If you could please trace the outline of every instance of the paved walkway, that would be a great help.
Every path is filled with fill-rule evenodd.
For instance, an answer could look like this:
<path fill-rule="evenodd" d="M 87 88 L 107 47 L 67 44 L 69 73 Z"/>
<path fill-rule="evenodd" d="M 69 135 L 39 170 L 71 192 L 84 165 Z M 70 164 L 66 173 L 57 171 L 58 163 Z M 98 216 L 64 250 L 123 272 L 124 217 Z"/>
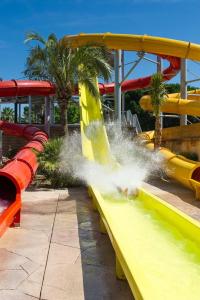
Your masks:
<path fill-rule="evenodd" d="M 115 273 L 115 256 L 108 237 L 99 232 L 99 218 L 97 213 L 92 210 L 91 203 L 85 188 L 73 188 L 68 190 L 44 190 L 28 191 L 23 194 L 23 206 L 21 228 L 10 228 L 0 240 L 0 300 L 29 300 L 34 299 L 57 300 L 129 300 L 133 299 L 127 282 L 116 280 Z M 157 179 L 148 183 L 144 183 L 144 187 L 156 195 L 174 205 L 196 219 L 200 220 L 200 201 L 194 201 L 194 193 L 172 181 L 164 182 Z"/>
<path fill-rule="evenodd" d="M 108 237 L 99 232 L 98 214 L 92 210 L 91 203 L 88 197 L 86 189 L 82 188 L 73 188 L 68 191 L 64 190 L 48 190 L 28 191 L 23 194 L 23 206 L 21 227 L 17 229 L 10 228 L 0 240 L 0 300 L 31 300 L 35 299 L 58 300 L 129 300 L 133 299 L 129 288 L 127 282 L 116 280 L 115 273 L 115 256 Z"/>

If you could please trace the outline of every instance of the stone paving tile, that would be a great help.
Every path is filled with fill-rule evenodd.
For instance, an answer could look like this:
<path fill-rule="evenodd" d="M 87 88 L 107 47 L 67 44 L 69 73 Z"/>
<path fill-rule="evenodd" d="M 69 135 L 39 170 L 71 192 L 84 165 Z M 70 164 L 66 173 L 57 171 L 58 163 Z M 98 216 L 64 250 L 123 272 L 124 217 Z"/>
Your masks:
<path fill-rule="evenodd" d="M 22 269 L 26 271 L 28 275 L 30 275 L 34 273 L 34 272 L 40 268 L 40 265 L 36 263 L 29 260 L 25 263 L 20 265 Z"/>
<path fill-rule="evenodd" d="M 0 299 L 3 300 L 36 300 L 40 298 L 36 298 L 30 295 L 25 294 L 22 292 L 15 290 L 0 290 Z"/>
<path fill-rule="evenodd" d="M 80 250 L 79 249 L 63 245 L 52 243 L 51 246 L 48 261 L 48 265 L 57 264 L 74 264 L 80 254 Z"/>
<path fill-rule="evenodd" d="M 42 300 L 77 300 L 84 299 L 86 300 L 83 293 L 71 293 L 70 295 L 68 291 L 61 290 L 61 289 L 45 285 L 43 288 L 42 295 Z M 93 300 L 95 300 L 94 298 Z"/>
<path fill-rule="evenodd" d="M 70 246 L 76 248 L 80 248 L 79 238 L 78 233 L 78 228 L 76 229 L 69 229 L 67 230 L 67 234 L 66 236 L 66 232 L 62 231 L 59 229 L 55 229 L 52 236 L 52 243 L 62 244 L 63 245 Z"/>
<path fill-rule="evenodd" d="M 83 296 L 84 292 L 83 283 L 83 278 L 81 265 L 77 264 L 56 264 L 54 265 L 48 265 L 48 267 L 46 271 L 44 283 L 44 287 L 49 286 L 47 287 L 52 287 L 58 289 L 59 289 L 67 293 L 68 297 L 69 300 L 74 297 L 78 299 L 84 299 Z M 45 298 L 43 292 L 42 293 L 42 298 Z"/>
<path fill-rule="evenodd" d="M 0 241 L 0 247 L 4 248 L 16 254 L 24 257 L 30 260 L 39 264 L 41 264 L 45 261 L 49 243 L 48 238 L 44 232 L 32 230 L 28 230 L 21 228 L 19 229 L 14 229 L 16 230 L 9 229 Z"/>
<path fill-rule="evenodd" d="M 0 257 L 1 261 L 0 266 L 0 270 L 19 269 L 21 269 L 21 265 L 25 264 L 30 261 L 29 260 L 23 256 L 19 255 L 16 254 L 11 252 L 4 248 L 0 248 Z"/>
<path fill-rule="evenodd" d="M 78 229 L 78 225 L 77 216 L 76 214 L 67 214 L 67 218 L 65 214 L 58 213 L 56 217 L 55 224 L 55 229 L 58 230 L 63 231 L 61 230 L 76 229 L 74 230 Z"/>
<path fill-rule="evenodd" d="M 41 284 L 43 279 L 45 266 L 43 266 L 45 265 L 41 266 L 28 277 L 28 280 L 32 281 L 36 283 Z"/>
<path fill-rule="evenodd" d="M 27 273 L 23 270 L 3 270 L 1 271 L 0 272 L 0 290 L 3 289 L 16 289 L 21 282 L 27 277 Z"/>
<path fill-rule="evenodd" d="M 39 298 L 40 294 L 41 286 L 41 281 L 40 283 L 34 282 L 30 280 L 25 280 L 18 286 L 17 290 L 21 291 L 22 292 L 27 295 L 29 295 L 36 298 Z"/>

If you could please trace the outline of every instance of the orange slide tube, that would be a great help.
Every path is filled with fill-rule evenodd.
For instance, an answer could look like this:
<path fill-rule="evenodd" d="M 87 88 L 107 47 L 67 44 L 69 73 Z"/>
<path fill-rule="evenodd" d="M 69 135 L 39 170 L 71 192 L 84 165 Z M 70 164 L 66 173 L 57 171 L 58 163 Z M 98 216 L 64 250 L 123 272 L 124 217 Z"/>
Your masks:
<path fill-rule="evenodd" d="M 22 125 L 7 123 L 9 122 L 0 121 L 0 130 L 2 130 L 8 135 L 16 136 L 20 136 L 25 138 L 30 141 L 0 170 L 0 205 L 3 204 L 3 209 L 0 216 L 0 236 L 5 232 L 6 228 L 13 224 L 14 225 L 18 225 L 20 222 L 21 196 L 21 193 L 32 181 L 38 166 L 36 155 L 33 151 L 33 149 L 39 152 L 43 151 L 43 147 L 44 143 L 48 140 L 47 134 L 35 127 L 28 125 Z"/>
<path fill-rule="evenodd" d="M 25 138 L 28 142 L 25 146 L 21 148 L 17 154 L 10 160 L 7 163 L 4 167 L 0 169 L 0 236 L 2 236 L 6 229 L 10 226 L 17 226 L 20 222 L 21 198 L 21 194 L 29 185 L 32 181 L 38 166 L 36 155 L 34 151 L 43 152 L 44 146 L 48 139 L 48 135 L 39 129 L 31 125 L 25 125 L 9 123 L 4 121 L 0 121 L 0 128 L 6 135 L 17 136 Z M 30 81 L 26 82 L 25 87 L 21 86 L 20 89 L 16 87 L 16 83 L 12 83 L 6 87 L 5 82 L 0 83 L 0 94 L 14 96 L 19 95 L 30 95 L 32 90 L 32 95 L 47 95 L 55 93 L 55 88 L 51 83 L 39 81 Z"/>

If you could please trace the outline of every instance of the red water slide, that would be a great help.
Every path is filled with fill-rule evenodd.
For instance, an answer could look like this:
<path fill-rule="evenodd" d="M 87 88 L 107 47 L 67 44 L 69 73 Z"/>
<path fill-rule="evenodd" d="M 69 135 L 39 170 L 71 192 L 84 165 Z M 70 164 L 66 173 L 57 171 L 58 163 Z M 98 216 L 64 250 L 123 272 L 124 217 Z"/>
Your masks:
<path fill-rule="evenodd" d="M 0 121 L 0 129 L 7 135 L 23 137 L 28 140 L 28 143 L 22 148 L 19 151 L 4 167 L 0 169 L 0 237 L 5 232 L 6 228 L 12 225 L 18 225 L 20 222 L 21 198 L 21 193 L 32 181 L 38 166 L 36 155 L 33 150 L 33 149 L 39 152 L 43 151 L 44 144 L 48 139 L 48 135 L 39 129 L 31 125 L 24 125 L 9 123 L 4 121 Z M 0 82 L 0 97 L 17 96 L 38 95 L 45 96 L 55 94 L 55 87 L 51 82 L 33 81 L 17 81 L 14 80 L 10 81 L 6 81 Z"/>
<path fill-rule="evenodd" d="M 31 125 L 24 125 L 16 124 L 0 121 L 0 128 L 5 134 L 15 136 L 23 137 L 29 141 L 4 167 L 0 169 L 0 237 L 8 227 L 12 225 L 16 225 L 20 223 L 21 197 L 21 193 L 31 182 L 37 169 L 38 165 L 35 153 L 31 150 L 43 151 L 44 144 L 48 139 L 47 134 L 39 129 Z M 0 97 L 12 97 L 34 95 L 46 96 L 55 94 L 55 87 L 52 83 L 45 81 L 20 81 L 13 80 L 9 81 L 4 81 L 0 82 Z M 143 78 L 128 80 L 122 83 L 122 91 L 124 92 L 144 88 L 150 86 L 151 80 L 151 76 Z M 163 71 L 163 80 L 169 80 L 177 74 L 180 69 L 180 59 L 174 57 L 161 55 L 161 57 L 168 60 L 170 64 L 168 68 Z M 114 83 L 109 83 L 107 84 L 99 84 L 99 89 L 101 94 L 108 94 L 114 92 Z"/>
<path fill-rule="evenodd" d="M 123 82 L 121 86 L 122 92 L 132 91 L 135 90 L 149 87 L 151 83 L 151 75 L 146 77 L 140 78 L 127 80 Z M 180 58 L 170 56 L 162 55 L 158 55 L 162 58 L 169 61 L 170 64 L 169 67 L 162 71 L 163 76 L 163 80 L 165 81 L 169 80 L 175 76 L 176 76 L 180 69 Z M 101 82 L 99 85 L 99 89 L 101 94 L 110 94 L 114 93 L 114 89 L 115 83 L 101 84 Z"/>

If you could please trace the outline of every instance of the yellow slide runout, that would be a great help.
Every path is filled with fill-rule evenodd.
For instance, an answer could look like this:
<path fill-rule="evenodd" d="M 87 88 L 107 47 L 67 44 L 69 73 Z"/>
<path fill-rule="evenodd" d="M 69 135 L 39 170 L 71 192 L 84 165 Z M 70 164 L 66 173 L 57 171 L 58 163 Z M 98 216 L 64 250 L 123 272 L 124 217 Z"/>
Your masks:
<path fill-rule="evenodd" d="M 173 56 L 182 58 L 186 58 L 195 60 L 200 61 L 200 45 L 193 43 L 165 38 L 145 35 L 119 34 L 105 33 L 97 34 L 85 34 L 84 33 L 77 35 L 67 35 L 60 41 L 68 45 L 68 44 L 72 47 L 78 47 L 84 45 L 88 43 L 100 43 L 105 45 L 111 49 L 118 49 L 138 51 L 143 51 L 151 53 L 161 54 Z"/>
<path fill-rule="evenodd" d="M 190 299 L 195 300 L 200 300 L 200 291 L 199 287 L 200 277 L 200 227 L 199 223 L 193 220 L 175 208 L 144 190 L 140 188 L 137 198 L 133 199 L 128 199 L 124 196 L 118 197 L 103 194 L 93 186 L 90 186 L 90 193 L 100 214 L 101 220 L 109 236 L 117 257 L 116 264 L 117 275 L 121 277 L 123 272 L 127 279 L 136 300 L 186 300 Z M 114 159 L 112 157 L 106 132 L 103 121 L 100 99 L 96 99 L 92 96 L 84 85 L 79 85 L 81 116 L 81 130 L 83 155 L 89 160 L 96 161 L 101 164 L 113 164 Z"/>
<path fill-rule="evenodd" d="M 191 160 L 187 159 L 182 156 L 174 154 L 169 150 L 162 147 L 159 151 L 163 157 L 165 161 L 166 168 L 166 172 L 168 176 L 173 178 L 187 187 L 195 191 L 196 195 L 196 199 L 200 199 L 200 185 L 199 178 L 198 170 L 200 170 L 200 163 L 195 162 Z M 200 103 L 198 94 L 199 90 L 195 93 L 197 94 L 196 99 L 198 100 L 189 100 L 179 99 L 178 96 L 180 94 L 170 94 L 166 100 L 161 106 L 161 111 L 166 113 L 187 114 L 198 116 L 200 116 Z M 170 128 L 163 129 L 163 134 L 165 138 L 174 134 L 176 137 L 179 133 L 183 138 L 186 134 L 187 137 L 192 136 L 199 130 L 199 124 L 192 124 L 192 125 Z M 152 111 L 151 97 L 148 95 L 144 95 L 140 100 L 140 105 L 143 109 L 148 111 Z M 142 134 L 140 136 L 148 142 L 151 142 L 154 137 L 154 131 L 153 131 Z M 152 143 L 145 145 L 152 150 Z M 190 96 L 194 96 L 194 90 Z M 193 175 L 196 173 L 198 177 Z"/>
<path fill-rule="evenodd" d="M 196 199 L 198 199 L 200 195 L 199 196 L 200 183 L 193 180 L 192 179 L 192 175 L 195 170 L 199 168 L 200 168 L 200 163 L 190 160 L 180 155 L 176 155 L 168 149 L 163 147 L 158 150 L 160 154 L 164 159 L 165 165 L 165 169 L 166 173 L 169 177 L 173 178 L 185 186 L 195 191 L 196 195 Z M 154 143 L 147 143 L 146 146 L 149 150 L 153 151 L 154 147 Z"/>

